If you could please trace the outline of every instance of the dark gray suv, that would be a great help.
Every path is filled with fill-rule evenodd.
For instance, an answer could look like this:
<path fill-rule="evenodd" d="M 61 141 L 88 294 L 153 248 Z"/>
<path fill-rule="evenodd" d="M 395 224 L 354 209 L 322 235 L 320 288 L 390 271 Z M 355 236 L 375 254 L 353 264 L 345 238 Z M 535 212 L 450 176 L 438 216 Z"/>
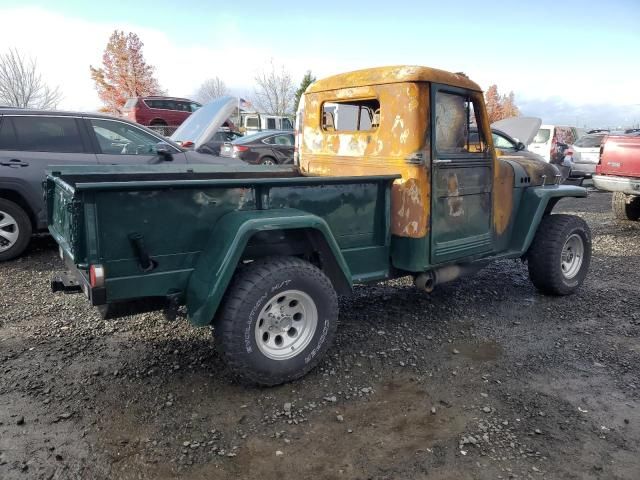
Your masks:
<path fill-rule="evenodd" d="M 233 164 L 233 161 L 191 151 L 186 151 L 170 140 L 146 128 L 123 119 L 99 114 L 41 111 L 1 108 L 0 113 L 0 262 L 19 256 L 28 245 L 33 232 L 44 231 L 47 227 L 46 210 L 43 198 L 42 185 L 47 167 L 53 165 L 147 164 L 166 162 L 198 164 Z"/>

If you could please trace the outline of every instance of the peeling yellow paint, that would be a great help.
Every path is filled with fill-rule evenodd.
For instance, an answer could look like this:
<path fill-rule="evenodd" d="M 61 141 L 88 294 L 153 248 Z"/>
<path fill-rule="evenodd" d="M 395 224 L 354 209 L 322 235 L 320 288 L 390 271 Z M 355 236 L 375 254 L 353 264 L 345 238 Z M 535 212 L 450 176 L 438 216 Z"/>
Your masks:
<path fill-rule="evenodd" d="M 429 133 L 430 111 L 430 81 L 467 89 L 482 100 L 481 90 L 475 83 L 463 76 L 425 67 L 401 66 L 395 67 L 377 68 L 348 73 L 317 81 L 308 88 L 305 94 L 305 111 L 302 128 L 303 139 L 300 148 L 300 169 L 304 174 L 329 176 L 352 175 L 398 174 L 402 177 L 393 184 L 391 195 L 391 228 L 394 235 L 416 238 L 423 237 L 429 233 L 431 202 L 431 141 Z M 322 127 L 322 109 L 325 102 L 343 101 L 347 99 L 376 99 L 380 102 L 379 123 L 376 129 L 358 132 L 325 131 Z M 464 198 L 458 194 L 450 201 L 450 215 L 461 217 L 464 213 Z M 510 212 L 513 192 L 509 192 L 508 201 L 500 204 L 504 211 Z M 494 156 L 494 174 L 499 175 L 498 161 Z M 489 124 L 484 110 L 482 124 Z"/>
<path fill-rule="evenodd" d="M 325 91 L 310 92 L 311 88 L 307 90 L 302 130 L 302 143 L 300 147 L 300 169 L 304 174 L 329 176 L 350 175 L 399 174 L 403 177 L 392 186 L 392 233 L 396 235 L 418 238 L 428 233 L 430 206 L 430 143 L 425 141 L 428 137 L 429 115 L 429 85 L 425 83 L 384 83 L 379 85 L 358 86 L 354 84 L 346 87 Z M 348 98 L 378 98 L 380 106 L 379 126 L 373 130 L 357 132 L 324 131 L 321 124 L 323 103 Z M 417 153 L 428 163 L 416 163 Z"/>

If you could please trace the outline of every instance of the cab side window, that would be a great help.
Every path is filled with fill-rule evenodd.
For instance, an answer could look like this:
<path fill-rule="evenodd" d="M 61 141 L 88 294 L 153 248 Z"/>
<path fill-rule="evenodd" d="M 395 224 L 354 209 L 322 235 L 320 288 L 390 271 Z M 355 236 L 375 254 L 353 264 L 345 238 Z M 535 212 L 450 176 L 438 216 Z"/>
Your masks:
<path fill-rule="evenodd" d="M 486 152 L 486 145 L 481 131 L 478 127 L 478 135 L 470 136 L 470 128 L 479 125 L 475 112 L 473 100 L 467 95 L 439 91 L 436 96 L 435 111 L 435 137 L 436 151 L 441 154 L 457 154 Z"/>

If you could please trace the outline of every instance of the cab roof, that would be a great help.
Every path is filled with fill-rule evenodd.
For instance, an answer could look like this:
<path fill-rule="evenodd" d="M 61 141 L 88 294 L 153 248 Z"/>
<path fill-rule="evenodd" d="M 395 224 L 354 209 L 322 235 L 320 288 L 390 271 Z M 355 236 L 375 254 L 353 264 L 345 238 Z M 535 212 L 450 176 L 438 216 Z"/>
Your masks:
<path fill-rule="evenodd" d="M 307 88 L 306 93 L 311 93 L 345 88 L 405 82 L 433 82 L 478 91 L 482 91 L 478 85 L 462 74 L 452 73 L 442 70 L 420 66 L 401 65 L 397 66 L 378 67 L 360 70 L 339 74 L 316 81 Z"/>

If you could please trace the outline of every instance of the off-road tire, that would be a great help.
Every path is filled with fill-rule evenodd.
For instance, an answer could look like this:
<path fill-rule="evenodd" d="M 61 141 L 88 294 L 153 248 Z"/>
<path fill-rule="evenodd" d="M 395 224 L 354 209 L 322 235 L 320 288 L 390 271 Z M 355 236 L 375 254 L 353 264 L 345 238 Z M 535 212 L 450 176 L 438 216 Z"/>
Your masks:
<path fill-rule="evenodd" d="M 566 295 L 574 293 L 584 281 L 590 265 L 592 245 L 590 229 L 584 220 L 577 216 L 559 214 L 545 216 L 541 221 L 533 241 L 527 253 L 527 260 L 530 279 L 537 289 L 546 294 L 555 295 Z M 579 269 L 571 278 L 567 278 L 563 270 L 562 256 L 565 245 L 573 235 L 577 235 L 582 241 L 583 248 L 582 259 Z"/>
<path fill-rule="evenodd" d="M 635 221 L 640 220 L 640 196 L 629 196 L 621 192 L 614 192 L 612 196 L 612 210 L 615 218 L 619 220 L 628 220 Z"/>
<path fill-rule="evenodd" d="M 18 230 L 18 238 L 12 246 L 6 250 L 0 252 L 0 262 L 10 260 L 20 256 L 28 246 L 32 235 L 32 225 L 28 214 L 18 205 L 8 200 L 0 198 L 0 212 L 4 212 L 9 215 L 15 220 Z M 0 221 L 2 221 L 2 215 L 0 215 Z"/>
<path fill-rule="evenodd" d="M 214 327 L 213 334 L 216 347 L 221 353 L 230 370 L 245 381 L 263 386 L 272 386 L 298 379 L 314 368 L 332 343 L 337 328 L 338 314 L 337 295 L 330 281 L 322 271 L 310 263 L 295 257 L 274 256 L 255 261 L 237 271 L 227 291 L 222 305 L 213 323 Z M 294 290 L 304 292 L 314 303 L 317 313 L 317 323 L 308 344 L 290 359 L 272 359 L 262 352 L 256 341 L 256 333 L 258 318 L 271 300 L 280 293 Z"/>

